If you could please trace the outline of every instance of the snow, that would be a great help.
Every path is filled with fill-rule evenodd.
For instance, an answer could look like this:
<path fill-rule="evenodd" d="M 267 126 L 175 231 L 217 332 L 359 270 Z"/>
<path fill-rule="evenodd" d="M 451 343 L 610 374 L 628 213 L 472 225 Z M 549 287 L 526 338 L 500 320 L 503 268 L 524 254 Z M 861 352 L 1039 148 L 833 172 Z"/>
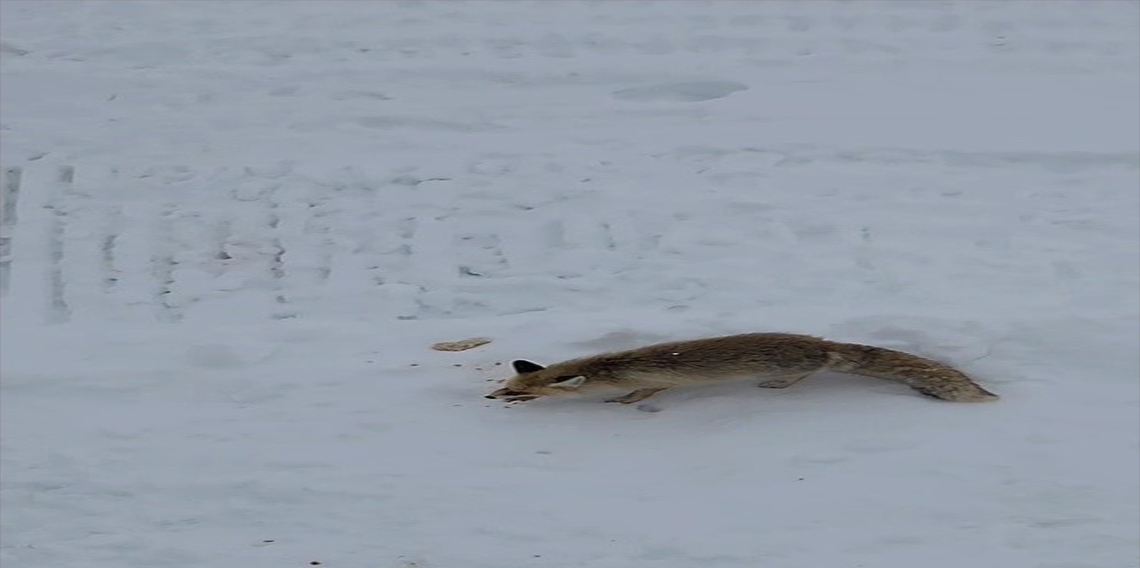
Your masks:
<path fill-rule="evenodd" d="M 280 567 L 475 568 L 905 567 L 1132 568 L 1138 560 L 1140 269 L 1137 258 L 1140 64 L 1137 2 L 628 2 L 2 2 L 3 253 L 2 548 L 4 568 Z M 799 332 L 902 349 L 953 362 L 1004 398 L 984 405 L 938 403 L 889 382 L 825 373 L 784 391 L 728 385 L 661 394 L 638 407 L 569 399 L 508 406 L 484 399 L 516 357 L 544 362 L 663 341 L 753 331 Z M 482 336 L 494 342 L 467 352 L 434 352 L 431 344 Z"/>

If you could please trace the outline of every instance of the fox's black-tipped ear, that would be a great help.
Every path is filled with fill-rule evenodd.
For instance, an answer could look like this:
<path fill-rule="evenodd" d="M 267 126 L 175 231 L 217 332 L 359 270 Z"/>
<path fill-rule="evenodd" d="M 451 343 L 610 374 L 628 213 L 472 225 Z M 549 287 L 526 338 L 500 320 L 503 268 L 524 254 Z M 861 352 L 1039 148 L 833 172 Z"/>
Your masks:
<path fill-rule="evenodd" d="M 543 370 L 545 367 L 529 361 L 523 360 L 515 360 L 512 364 L 515 371 L 520 374 L 528 373 Z"/>

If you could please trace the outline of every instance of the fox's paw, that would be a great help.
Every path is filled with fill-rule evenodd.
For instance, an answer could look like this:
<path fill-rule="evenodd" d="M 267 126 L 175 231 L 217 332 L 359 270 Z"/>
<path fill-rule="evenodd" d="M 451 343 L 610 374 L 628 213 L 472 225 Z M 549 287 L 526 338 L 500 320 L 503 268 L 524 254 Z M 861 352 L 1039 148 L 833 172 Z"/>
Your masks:
<path fill-rule="evenodd" d="M 807 373 L 803 374 L 786 376 L 780 376 L 775 378 L 771 378 L 760 383 L 756 386 L 763 388 L 780 389 L 790 387 L 811 374 L 812 373 Z"/>
<path fill-rule="evenodd" d="M 776 380 L 772 380 L 759 383 L 757 386 L 761 388 L 778 389 L 786 388 L 792 385 L 795 381 L 790 382 L 781 378 Z"/>
<path fill-rule="evenodd" d="M 625 395 L 606 400 L 605 402 L 610 403 L 617 402 L 615 403 L 629 404 L 638 402 L 647 398 L 659 392 L 666 390 L 666 388 L 643 388 L 631 392 Z"/>
<path fill-rule="evenodd" d="M 942 400 L 956 402 L 985 402 L 999 400 L 999 396 L 973 383 L 953 382 L 955 383 L 939 383 L 920 385 L 912 385 L 913 389 L 924 395 Z"/>

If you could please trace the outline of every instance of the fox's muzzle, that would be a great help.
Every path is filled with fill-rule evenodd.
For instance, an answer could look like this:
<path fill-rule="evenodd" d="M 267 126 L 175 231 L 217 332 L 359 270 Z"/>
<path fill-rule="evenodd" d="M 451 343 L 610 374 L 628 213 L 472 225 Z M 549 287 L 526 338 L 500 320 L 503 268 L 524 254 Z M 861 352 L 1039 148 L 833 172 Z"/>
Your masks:
<path fill-rule="evenodd" d="M 504 399 L 510 402 L 520 402 L 532 400 L 539 397 L 538 396 L 505 388 L 502 388 L 484 396 L 488 399 Z"/>

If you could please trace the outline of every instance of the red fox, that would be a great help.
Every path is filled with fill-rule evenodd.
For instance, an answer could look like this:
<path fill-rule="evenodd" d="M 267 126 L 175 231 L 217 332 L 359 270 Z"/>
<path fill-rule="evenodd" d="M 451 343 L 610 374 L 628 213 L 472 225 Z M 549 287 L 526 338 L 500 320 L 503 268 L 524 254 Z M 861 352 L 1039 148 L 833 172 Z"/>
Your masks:
<path fill-rule="evenodd" d="M 769 388 L 786 388 L 816 372 L 829 370 L 898 381 L 925 395 L 946 401 L 973 402 L 996 400 L 999 396 L 984 389 L 964 374 L 948 365 L 903 352 L 865 345 L 835 342 L 812 336 L 776 333 L 753 333 L 687 341 L 664 343 L 631 350 L 597 355 L 544 366 L 525 360 L 515 360 L 512 365 L 517 374 L 485 398 L 522 402 L 546 396 L 565 396 L 607 391 L 629 391 L 623 395 L 605 401 L 627 404 L 638 402 L 668 389 L 751 377 L 762 379 L 758 386 Z"/>

